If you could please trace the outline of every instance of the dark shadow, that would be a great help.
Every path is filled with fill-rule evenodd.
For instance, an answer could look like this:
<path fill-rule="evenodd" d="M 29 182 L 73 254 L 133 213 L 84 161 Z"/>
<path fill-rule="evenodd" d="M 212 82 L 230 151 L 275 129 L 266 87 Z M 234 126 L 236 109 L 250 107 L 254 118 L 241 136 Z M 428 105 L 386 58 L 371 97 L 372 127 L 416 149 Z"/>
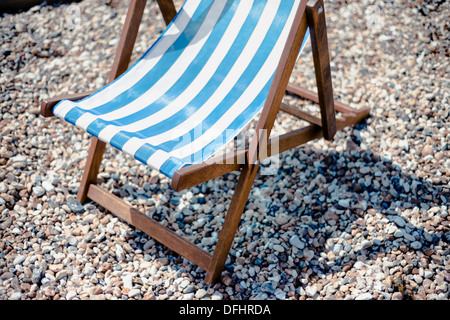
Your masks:
<path fill-rule="evenodd" d="M 445 256 L 450 253 L 448 248 L 444 256 L 436 256 L 432 247 L 437 246 L 448 246 L 450 239 L 448 217 L 441 217 L 440 207 L 446 205 L 450 194 L 447 185 L 434 183 L 416 176 L 396 165 L 390 159 L 360 148 L 359 136 L 365 129 L 370 118 L 354 126 L 346 148 L 343 152 L 316 150 L 307 144 L 282 154 L 280 168 L 277 175 L 271 176 L 258 175 L 245 209 L 257 212 L 249 221 L 244 214 L 223 274 L 228 278 L 227 285 L 219 281 L 215 289 L 233 286 L 239 299 L 247 299 L 260 293 L 264 299 L 273 298 L 274 290 L 286 285 L 294 286 L 297 298 L 298 290 L 334 274 L 348 284 L 357 280 L 350 275 L 356 263 L 378 267 L 380 262 L 371 263 L 394 254 L 403 254 L 408 265 L 394 265 L 374 271 L 385 273 L 392 281 L 388 286 L 384 283 L 384 290 L 401 292 L 405 299 L 416 299 L 421 294 L 419 286 L 411 288 L 408 279 L 430 263 L 436 264 L 438 270 L 445 272 Z M 102 180 L 110 189 L 114 189 L 117 196 L 123 197 L 161 223 L 181 230 L 188 239 L 212 254 L 216 242 L 203 241 L 217 232 L 217 215 L 224 217 L 230 201 L 221 195 L 230 191 L 237 181 L 238 173 L 234 172 L 184 191 L 176 192 L 163 186 L 160 190 L 160 182 L 169 186 L 169 180 L 157 176 L 145 181 L 139 180 L 142 173 L 138 171 L 127 173 L 125 180 L 121 178 Z M 187 267 L 184 258 L 160 245 L 153 253 L 163 250 L 175 270 Z M 136 237 L 137 249 L 143 250 L 140 239 L 149 237 L 133 227 L 134 231 L 129 237 Z M 195 199 L 184 209 L 180 211 L 178 206 L 189 191 Z M 266 242 L 276 238 L 285 249 L 281 253 Z M 240 271 L 241 266 L 261 270 L 252 276 Z M 213 204 L 210 211 L 197 212 L 193 209 L 204 204 Z M 295 235 L 305 248 L 294 248 L 290 241 Z M 385 227 L 384 231 L 374 232 L 377 236 L 373 237 L 371 231 L 376 223 L 377 227 Z M 334 298 L 339 298 L 339 290 L 345 285 L 338 281 Z M 286 270 L 297 270 L 298 276 L 293 280 Z M 280 279 L 272 284 L 270 275 L 274 273 L 280 275 Z M 200 278 L 207 274 L 191 265 Z M 288 185 L 281 187 L 277 181 L 289 179 Z M 293 165 L 289 159 L 299 159 L 300 165 Z M 338 199 L 332 190 L 346 195 Z M 200 227 L 194 228 L 200 217 L 203 221 Z M 286 223 L 276 219 L 282 216 L 287 217 Z M 247 226 L 251 226 L 252 232 L 244 234 Z M 288 188 L 292 191 L 290 197 L 285 193 Z M 345 242 L 349 235 L 352 240 L 351 244 Z M 342 278 L 342 272 L 350 271 L 347 276 Z M 225 210 L 215 211 L 224 204 Z M 264 192 L 265 188 L 271 188 L 272 192 Z M 292 198 L 292 194 L 297 194 L 297 200 Z M 352 166 L 359 162 L 358 169 Z M 162 193 L 165 199 L 160 203 Z M 307 273 L 306 279 L 300 276 Z M 251 283 L 242 287 L 242 283 Z"/>
<path fill-rule="evenodd" d="M 186 49 L 186 42 L 180 40 L 189 39 L 189 45 L 193 45 L 199 41 L 206 36 L 208 36 L 211 32 L 216 26 L 222 20 L 224 15 L 228 12 L 233 5 L 232 1 L 228 1 L 225 5 L 218 20 L 216 24 L 208 29 L 204 30 L 203 34 L 199 35 L 198 31 L 199 27 L 190 27 L 189 25 L 197 24 L 202 21 L 206 21 L 205 17 L 210 13 L 211 9 L 214 5 L 214 2 L 212 2 L 205 7 L 202 11 L 199 11 L 199 17 L 196 19 L 191 19 L 191 16 L 188 26 L 185 28 L 177 28 L 180 29 L 185 29 L 180 33 L 168 35 L 166 33 L 163 38 L 168 39 L 172 38 L 176 40 L 171 46 L 173 51 L 181 51 Z M 143 55 L 143 59 L 148 59 L 145 56 L 153 47 L 157 43 L 149 44 L 149 48 L 145 54 Z M 176 26 L 179 25 L 179 21 L 178 16 L 172 21 Z M 157 41 L 161 41 L 161 38 L 158 38 Z"/>
<path fill-rule="evenodd" d="M 13 14 L 23 12 L 21 11 L 26 11 L 32 7 L 38 5 L 44 6 L 47 5 L 58 6 L 62 4 L 77 2 L 79 2 L 82 0 L 49 0 L 45 1 L 41 0 L 2 0 L 0 3 L 0 14 L 7 13 Z"/>
<path fill-rule="evenodd" d="M 294 268 L 288 260 L 293 255 L 295 269 L 310 274 L 308 279 L 298 278 L 294 284 L 296 288 L 300 286 L 307 287 L 301 280 L 306 280 L 310 284 L 334 274 L 350 270 L 358 261 L 370 266 L 377 266 L 374 261 L 393 254 L 401 254 L 410 262 L 406 266 L 394 264 L 387 269 L 381 268 L 378 272 L 387 273 L 392 279 L 392 290 L 400 292 L 404 295 L 404 299 L 415 299 L 421 286 L 410 288 L 408 279 L 430 263 L 436 264 L 438 269 L 445 273 L 445 260 L 450 251 L 444 249 L 444 255 L 438 256 L 434 255 L 433 246 L 448 247 L 450 240 L 450 230 L 447 216 L 441 216 L 441 206 L 447 206 L 450 195 L 448 185 L 434 183 L 411 174 L 391 161 L 368 150 L 361 150 L 358 135 L 352 134 L 346 150 L 342 152 L 317 150 L 305 145 L 291 153 L 293 158 L 302 159 L 307 155 L 305 162 L 301 162 L 300 172 L 307 172 L 307 179 L 299 181 L 293 180 L 287 189 L 301 188 L 309 191 L 300 193 L 305 197 L 297 208 L 291 206 L 294 201 L 280 201 L 286 196 L 282 189 L 275 186 L 275 195 L 268 203 L 267 218 L 256 227 L 263 229 L 273 224 L 273 232 L 267 235 L 267 239 L 275 238 L 281 240 L 281 245 L 288 249 L 282 254 L 273 249 L 269 259 L 263 260 L 258 258 L 258 254 L 244 249 L 253 241 L 259 241 L 260 234 L 254 235 L 251 241 L 245 241 L 234 246 L 249 266 L 257 266 L 262 269 L 273 268 L 282 276 L 279 284 L 288 284 L 286 270 Z M 284 155 L 277 175 L 285 177 L 291 176 L 298 177 L 299 170 L 288 163 Z M 303 249 L 292 251 L 294 246 L 283 239 L 282 234 L 290 234 L 286 239 L 291 239 L 295 234 L 304 245 Z M 273 177 L 258 176 L 253 188 L 264 188 Z M 225 266 L 231 278 L 236 267 L 236 257 L 231 256 L 230 263 Z M 390 225 L 385 230 L 376 232 L 377 237 L 372 238 L 371 230 L 376 219 L 376 227 Z M 281 214 L 288 214 L 289 222 L 283 225 L 277 225 L 276 218 Z M 353 132 L 364 130 L 368 124 L 364 121 L 353 128 Z M 246 299 L 255 294 L 244 289 L 240 298 Z M 363 240 L 354 243 L 346 243 L 346 237 L 350 236 L 354 240 L 358 237 Z M 351 168 L 346 165 L 359 162 L 364 169 Z M 344 281 L 352 282 L 357 280 L 349 276 Z M 335 194 L 330 194 L 330 189 L 341 190 Z M 311 251 L 311 255 L 304 256 L 305 249 Z M 342 199 L 334 197 L 339 193 L 343 195 Z M 339 285 L 335 293 L 339 295 Z M 321 179 L 315 179 L 320 175 Z"/>

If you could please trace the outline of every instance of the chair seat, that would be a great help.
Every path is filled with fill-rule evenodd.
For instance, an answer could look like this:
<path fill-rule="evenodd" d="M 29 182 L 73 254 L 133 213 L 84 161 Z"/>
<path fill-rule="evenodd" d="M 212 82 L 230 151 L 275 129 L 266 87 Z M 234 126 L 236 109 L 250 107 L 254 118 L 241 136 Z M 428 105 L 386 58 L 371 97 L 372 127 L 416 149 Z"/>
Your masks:
<path fill-rule="evenodd" d="M 85 130 L 92 135 L 172 178 L 175 171 L 187 165 L 204 161 L 236 136 L 263 107 L 290 30 L 300 0 L 187 0 L 175 18 L 161 36 L 140 59 L 119 78 L 95 93 L 79 101 L 63 100 L 54 107 L 55 115 Z"/>

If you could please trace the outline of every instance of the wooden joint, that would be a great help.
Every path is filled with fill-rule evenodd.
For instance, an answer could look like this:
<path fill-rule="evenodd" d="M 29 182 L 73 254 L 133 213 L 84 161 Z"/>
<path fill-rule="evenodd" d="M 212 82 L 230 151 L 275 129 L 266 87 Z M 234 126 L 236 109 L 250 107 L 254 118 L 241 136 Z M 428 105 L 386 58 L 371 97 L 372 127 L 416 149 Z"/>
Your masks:
<path fill-rule="evenodd" d="M 66 100 L 75 101 L 80 100 L 94 93 L 96 91 L 90 91 L 88 92 L 87 92 L 72 94 L 63 95 L 51 98 L 46 99 L 41 102 L 40 114 L 45 117 L 50 117 L 54 115 L 53 112 L 53 108 L 62 100 Z"/>
<path fill-rule="evenodd" d="M 318 94 L 312 91 L 302 87 L 297 86 L 293 84 L 288 84 L 286 91 L 287 93 L 293 95 L 309 100 L 315 103 L 319 103 L 319 99 Z M 350 106 L 339 101 L 334 101 L 334 107 L 336 111 L 341 112 L 345 114 L 358 114 L 362 112 L 368 115 L 369 108 L 363 108 L 357 109 Z"/>
<path fill-rule="evenodd" d="M 317 14 L 321 14 L 323 11 L 323 0 L 309 0 L 307 3 L 306 7 L 310 9 L 315 9 Z"/>
<path fill-rule="evenodd" d="M 54 106 L 61 100 L 55 101 L 50 99 L 46 99 L 41 102 L 40 114 L 45 117 L 51 117 L 55 114 L 53 114 L 53 110 Z"/>

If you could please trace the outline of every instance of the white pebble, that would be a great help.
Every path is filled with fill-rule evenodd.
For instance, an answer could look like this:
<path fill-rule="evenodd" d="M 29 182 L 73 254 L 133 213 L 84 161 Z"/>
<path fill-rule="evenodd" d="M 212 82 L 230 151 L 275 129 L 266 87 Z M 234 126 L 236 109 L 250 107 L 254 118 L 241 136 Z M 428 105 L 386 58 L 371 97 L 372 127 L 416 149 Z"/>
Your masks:
<path fill-rule="evenodd" d="M 372 298 L 372 294 L 370 293 L 364 293 L 360 295 L 355 298 L 355 300 L 371 300 Z"/>

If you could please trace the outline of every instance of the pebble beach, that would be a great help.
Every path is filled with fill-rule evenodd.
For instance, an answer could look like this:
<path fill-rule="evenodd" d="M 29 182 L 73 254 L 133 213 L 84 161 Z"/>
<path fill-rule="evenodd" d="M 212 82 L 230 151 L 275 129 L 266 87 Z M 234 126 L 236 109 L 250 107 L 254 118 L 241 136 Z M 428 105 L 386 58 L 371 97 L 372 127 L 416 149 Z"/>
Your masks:
<path fill-rule="evenodd" d="M 79 2 L 48 5 L 44 3 L 20 12 L 0 14 L 0 300 L 389 300 L 449 300 L 450 280 L 450 58 L 450 2 L 429 0 L 353 1 L 326 1 L 325 8 L 335 98 L 355 108 L 370 107 L 371 115 L 361 123 L 338 132 L 333 141 L 315 140 L 263 163 L 261 169 L 272 173 L 257 176 L 220 281 L 213 285 L 204 283 L 204 271 L 92 202 L 82 205 L 75 200 L 91 140 L 87 133 L 55 117 L 45 118 L 38 114 L 40 101 L 49 97 L 98 89 L 106 84 L 130 1 L 83 0 Z M 239 175 L 235 172 L 180 192 L 173 191 L 166 176 L 108 146 L 100 169 L 99 182 L 103 187 L 212 254 Z M 156 2 L 148 0 L 132 59 L 136 61 L 164 31 L 165 25 Z M 309 43 L 297 63 L 290 82 L 312 89 L 316 86 L 311 50 Z M 280 134 L 307 124 L 280 111 L 272 134 Z M 318 113 L 317 106 L 307 101 L 286 95 L 285 103 Z M 179 9 L 184 1 L 176 0 Z"/>

